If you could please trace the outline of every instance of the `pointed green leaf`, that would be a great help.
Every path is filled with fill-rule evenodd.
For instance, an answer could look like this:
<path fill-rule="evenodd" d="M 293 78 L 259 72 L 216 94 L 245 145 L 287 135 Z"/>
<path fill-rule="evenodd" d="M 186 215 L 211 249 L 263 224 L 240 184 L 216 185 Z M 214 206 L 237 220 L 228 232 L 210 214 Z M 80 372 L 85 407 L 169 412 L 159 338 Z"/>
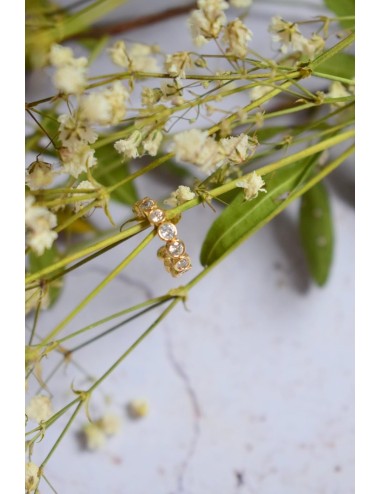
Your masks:
<path fill-rule="evenodd" d="M 258 197 L 250 201 L 245 201 L 243 191 L 240 191 L 232 202 L 220 215 L 215 221 L 208 232 L 202 247 L 200 260 L 203 266 L 211 265 L 228 252 L 232 250 L 267 223 L 283 209 L 282 205 L 285 199 L 302 184 L 309 174 L 316 161 L 316 156 L 312 157 L 276 171 L 265 177 L 267 193 L 260 193 Z"/>
<path fill-rule="evenodd" d="M 101 184 L 105 186 L 109 186 L 114 185 L 127 177 L 129 173 L 128 163 L 123 163 L 120 156 L 114 148 L 112 144 L 108 144 L 96 150 L 96 155 L 98 162 L 93 174 L 96 180 Z M 111 194 L 111 199 L 121 203 L 131 205 L 135 203 L 138 199 L 135 187 L 132 181 L 130 181 L 115 189 Z"/>
<path fill-rule="evenodd" d="M 329 199 L 327 191 L 323 183 L 321 181 L 302 196 L 300 214 L 300 228 L 301 238 L 311 274 L 316 283 L 321 286 L 325 284 L 328 278 L 332 261 L 333 253 L 333 226 Z"/>
<path fill-rule="evenodd" d="M 324 0 L 326 7 L 336 14 L 337 17 L 354 16 L 355 14 L 355 0 Z M 348 29 L 353 28 L 355 23 L 354 20 L 344 20 L 340 22 L 343 27 Z"/>
<path fill-rule="evenodd" d="M 344 78 L 349 79 L 354 79 L 355 75 L 355 56 L 351 54 L 341 53 L 337 53 L 336 55 L 322 63 L 318 67 L 318 72 L 330 75 Z"/>

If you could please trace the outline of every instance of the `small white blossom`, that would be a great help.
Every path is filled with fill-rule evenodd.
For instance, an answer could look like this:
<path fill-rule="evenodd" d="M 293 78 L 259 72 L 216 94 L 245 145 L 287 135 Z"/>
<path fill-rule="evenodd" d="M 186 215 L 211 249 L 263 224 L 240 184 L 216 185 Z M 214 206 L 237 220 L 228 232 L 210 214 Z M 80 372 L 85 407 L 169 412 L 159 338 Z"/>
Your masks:
<path fill-rule="evenodd" d="M 240 181 L 236 182 L 236 186 L 244 189 L 244 195 L 246 200 L 248 201 L 257 197 L 259 192 L 267 192 L 265 188 L 265 183 L 261 176 L 256 174 L 255 170 L 254 172 L 244 179 Z"/>
<path fill-rule="evenodd" d="M 239 58 L 245 58 L 247 54 L 248 48 L 248 43 L 252 38 L 252 33 L 244 24 L 240 19 L 236 19 L 228 24 L 225 28 L 223 39 L 227 46 L 227 53 L 235 56 Z"/>
<path fill-rule="evenodd" d="M 39 395 L 35 395 L 30 401 L 26 409 L 26 414 L 29 420 L 34 420 L 39 423 L 42 421 L 45 421 L 51 417 L 53 413 L 52 410 L 52 406 L 50 398 L 47 396 Z"/>
<path fill-rule="evenodd" d="M 46 208 L 41 206 L 34 205 L 35 199 L 33 196 L 27 196 L 25 202 L 25 220 L 27 233 L 26 240 L 27 245 L 38 255 L 42 255 L 45 249 L 50 249 L 54 241 L 58 235 L 55 231 L 51 230 L 57 225 L 57 219 L 55 215 Z"/>
<path fill-rule="evenodd" d="M 173 149 L 178 160 L 194 164 L 200 167 L 205 171 L 211 173 L 224 157 L 220 156 L 218 143 L 213 138 L 209 137 L 206 131 L 201 131 L 198 129 L 191 129 L 191 130 L 180 133 L 174 136 Z"/>
<path fill-rule="evenodd" d="M 124 118 L 126 110 L 126 102 L 129 97 L 129 93 L 121 81 L 115 81 L 111 86 L 104 90 L 92 93 L 81 98 L 79 104 L 79 112 L 81 119 L 90 123 L 104 125 L 114 125 L 118 123 Z"/>
<path fill-rule="evenodd" d="M 146 400 L 142 399 L 136 399 L 131 401 L 128 405 L 127 409 L 130 417 L 136 419 L 144 417 L 148 414 L 149 410 L 149 406 Z"/>
<path fill-rule="evenodd" d="M 337 98 L 341 98 L 346 97 L 351 95 L 350 93 L 342 83 L 338 81 L 334 81 L 331 85 L 329 89 L 329 91 L 326 95 L 326 97 L 334 99 Z M 347 103 L 343 102 L 337 102 L 333 104 L 333 105 L 337 107 L 341 107 L 345 105 Z"/>
<path fill-rule="evenodd" d="M 39 472 L 39 468 L 36 464 L 32 462 L 28 462 L 25 466 L 25 488 L 26 494 L 30 494 L 37 488 L 39 481 L 40 474 Z"/>
<path fill-rule="evenodd" d="M 165 68 L 169 74 L 169 75 L 173 77 L 186 78 L 185 69 L 193 67 L 193 64 L 190 53 L 186 52 L 177 52 L 177 53 L 166 55 Z"/>
<path fill-rule="evenodd" d="M 97 133 L 82 120 L 81 120 L 76 112 L 71 115 L 67 114 L 60 115 L 57 120 L 60 122 L 59 131 L 59 138 L 63 146 L 73 151 L 80 148 L 85 144 L 94 143 L 98 137 Z"/>
<path fill-rule="evenodd" d="M 181 84 L 176 80 L 172 80 L 174 81 L 168 83 L 164 82 L 161 83 L 162 101 L 169 101 L 176 106 L 181 105 L 184 101 Z"/>
<path fill-rule="evenodd" d="M 252 0 L 230 0 L 230 3 L 233 7 L 238 8 L 246 8 L 252 5 Z"/>
<path fill-rule="evenodd" d="M 67 94 L 81 94 L 85 88 L 87 83 L 86 74 L 86 69 L 88 62 L 87 58 L 85 57 L 74 58 L 72 48 L 64 47 L 53 43 L 49 55 L 49 62 L 56 67 L 56 71 L 53 76 L 53 85 L 60 91 Z"/>
<path fill-rule="evenodd" d="M 103 417 L 96 422 L 98 426 L 106 435 L 111 436 L 116 434 L 120 431 L 121 427 L 121 421 L 119 417 L 115 415 L 110 413 L 106 413 Z"/>
<path fill-rule="evenodd" d="M 267 94 L 274 89 L 272 86 L 264 85 L 258 85 L 254 87 L 249 91 L 249 96 L 251 100 L 251 101 L 255 101 L 259 99 Z"/>
<path fill-rule="evenodd" d="M 244 134 L 239 134 L 241 135 L 235 137 L 233 136 L 226 138 L 220 139 L 219 143 L 220 149 L 220 153 L 230 162 L 236 164 L 240 164 L 245 161 L 252 155 L 258 144 L 249 143 L 248 135 Z"/>
<path fill-rule="evenodd" d="M 276 16 L 271 19 L 271 22 L 269 28 L 269 32 L 272 33 L 272 37 L 273 41 L 281 43 L 281 48 L 280 48 L 283 53 L 287 53 L 288 49 L 291 48 L 297 51 L 302 49 L 304 38 L 300 32 L 296 23 L 291 23 L 285 20 L 278 16 Z"/>
<path fill-rule="evenodd" d="M 174 207 L 178 206 L 185 203 L 186 202 L 195 198 L 196 194 L 187 186 L 180 185 L 177 189 L 176 191 L 172 192 L 170 198 L 164 200 L 164 203 L 169 206 Z"/>
<path fill-rule="evenodd" d="M 149 107 L 153 106 L 160 101 L 161 98 L 163 94 L 161 90 L 158 88 L 143 87 L 141 93 L 141 102 L 143 106 Z"/>
<path fill-rule="evenodd" d="M 151 156 L 156 156 L 163 138 L 163 133 L 157 130 L 153 130 L 143 141 L 143 147 L 146 152 Z"/>
<path fill-rule="evenodd" d="M 65 47 L 61 45 L 57 44 L 53 44 L 50 49 L 49 56 L 49 60 L 50 64 L 56 67 L 60 67 L 74 63 L 75 58 L 73 51 L 70 47 Z"/>
<path fill-rule="evenodd" d="M 325 44 L 325 40 L 320 36 L 316 34 L 313 34 L 310 39 L 304 38 L 303 37 L 302 44 L 302 50 L 301 50 L 305 55 L 311 59 L 315 58 L 318 55 L 323 51 Z"/>
<path fill-rule="evenodd" d="M 75 178 L 77 178 L 81 173 L 86 172 L 88 168 L 91 168 L 96 165 L 97 161 L 96 157 L 94 156 L 95 150 L 90 148 L 87 144 L 82 144 L 75 149 L 65 148 L 61 148 L 60 153 L 61 158 L 64 171 L 69 174 Z"/>
<path fill-rule="evenodd" d="M 140 156 L 138 148 L 142 140 L 142 134 L 139 130 L 135 130 L 128 139 L 122 139 L 115 142 L 114 145 L 115 150 L 120 154 L 122 154 L 124 159 L 136 158 Z"/>
<path fill-rule="evenodd" d="M 188 21 L 190 28 L 192 37 L 195 45 L 199 47 L 206 43 L 211 39 L 216 39 L 219 35 L 222 28 L 226 23 L 226 17 L 223 11 L 229 7 L 228 3 L 222 0 L 198 0 L 198 4 L 199 10 L 193 10 Z"/>
<path fill-rule="evenodd" d="M 82 200 L 74 203 L 74 211 L 75 213 L 86 207 L 88 205 L 94 201 L 94 198 L 91 198 L 87 200 Z M 80 182 L 76 188 L 77 189 L 92 190 L 96 190 L 96 188 L 94 184 L 89 181 L 85 180 L 85 181 Z M 79 193 L 74 195 L 74 197 L 78 195 L 83 195 Z M 85 193 L 82 194 L 85 195 Z"/>
<path fill-rule="evenodd" d="M 37 159 L 28 167 L 26 175 L 26 183 L 31 190 L 36 190 L 41 189 L 50 185 L 53 181 L 54 177 L 54 173 L 52 169 L 52 165 L 43 161 Z"/>
<path fill-rule="evenodd" d="M 46 309 L 49 306 L 50 302 L 49 292 L 46 287 L 42 288 L 43 287 L 33 287 L 35 288 L 28 289 L 25 294 L 25 314 L 27 314 L 33 310 L 35 310 L 38 306 L 42 309 Z"/>
<path fill-rule="evenodd" d="M 84 437 L 86 441 L 87 448 L 91 450 L 95 450 L 101 448 L 105 444 L 106 440 L 106 435 L 104 431 L 100 428 L 98 424 L 94 423 L 86 423 L 83 427 L 83 431 Z"/>
<path fill-rule="evenodd" d="M 109 50 L 113 62 L 120 67 L 129 69 L 131 72 L 136 71 L 155 72 L 159 71 L 159 67 L 155 58 L 151 56 L 156 50 L 157 48 L 138 43 L 134 43 L 127 49 L 124 41 L 117 41 Z"/>

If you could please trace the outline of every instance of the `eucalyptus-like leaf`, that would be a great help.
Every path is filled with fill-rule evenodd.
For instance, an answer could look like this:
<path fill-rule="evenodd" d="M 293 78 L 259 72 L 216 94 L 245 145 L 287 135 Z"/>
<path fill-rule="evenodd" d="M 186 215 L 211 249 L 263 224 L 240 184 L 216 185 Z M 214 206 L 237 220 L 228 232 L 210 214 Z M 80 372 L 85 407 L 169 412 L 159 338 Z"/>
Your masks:
<path fill-rule="evenodd" d="M 303 160 L 265 176 L 267 193 L 260 193 L 258 197 L 249 201 L 245 201 L 243 191 L 239 191 L 235 198 L 214 222 L 207 234 L 202 247 L 200 259 L 203 266 L 211 265 L 223 256 L 234 249 L 250 236 L 267 223 L 282 210 L 283 201 L 291 194 L 305 181 L 316 161 L 316 157 L 314 155 L 311 159 Z"/>
<path fill-rule="evenodd" d="M 324 0 L 326 7 L 336 14 L 336 15 L 340 17 L 351 16 L 355 16 L 355 0 Z M 343 20 L 339 23 L 344 27 L 348 29 L 353 28 L 355 23 L 354 20 Z"/>
<path fill-rule="evenodd" d="M 306 256 L 310 272 L 314 280 L 318 285 L 323 286 L 327 281 L 330 271 L 333 255 L 333 225 L 329 198 L 326 188 L 321 181 L 302 196 L 300 214 L 300 230 L 302 243 Z"/>
<path fill-rule="evenodd" d="M 319 65 L 317 70 L 321 73 L 344 78 L 349 79 L 354 79 L 355 75 L 355 56 L 351 54 L 343 53 L 337 53 L 336 55 Z"/>

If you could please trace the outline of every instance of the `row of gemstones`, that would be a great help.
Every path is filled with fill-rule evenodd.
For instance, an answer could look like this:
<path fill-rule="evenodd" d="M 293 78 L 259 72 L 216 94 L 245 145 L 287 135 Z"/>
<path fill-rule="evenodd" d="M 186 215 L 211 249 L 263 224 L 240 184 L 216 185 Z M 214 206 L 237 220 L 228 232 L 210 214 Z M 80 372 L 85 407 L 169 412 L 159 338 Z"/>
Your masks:
<path fill-rule="evenodd" d="M 133 209 L 137 217 L 141 219 L 146 218 L 153 226 L 157 228 L 157 234 L 166 244 L 159 249 L 157 253 L 158 257 L 162 260 L 166 269 L 171 275 L 176 277 L 191 269 L 191 261 L 189 256 L 186 252 L 185 245 L 183 241 L 177 238 L 177 229 L 174 223 L 167 221 L 164 211 L 157 207 L 157 202 L 147 197 L 136 203 Z"/>

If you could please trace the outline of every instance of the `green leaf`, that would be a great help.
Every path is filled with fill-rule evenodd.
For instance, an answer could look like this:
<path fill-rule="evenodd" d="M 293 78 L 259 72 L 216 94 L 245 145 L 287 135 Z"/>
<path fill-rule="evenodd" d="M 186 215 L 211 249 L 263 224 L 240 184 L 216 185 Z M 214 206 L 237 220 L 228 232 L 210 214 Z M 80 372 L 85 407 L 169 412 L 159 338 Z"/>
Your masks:
<path fill-rule="evenodd" d="M 354 79 L 355 75 L 355 56 L 350 54 L 342 53 L 338 53 L 318 66 L 318 72 L 334 76 L 342 77 L 348 79 Z"/>
<path fill-rule="evenodd" d="M 101 184 L 108 187 L 117 183 L 126 178 L 129 174 L 128 164 L 121 161 L 121 157 L 114 148 L 112 144 L 108 144 L 96 150 L 96 155 L 98 162 L 93 174 L 95 179 Z M 115 189 L 111 194 L 111 199 L 121 203 L 131 205 L 135 203 L 138 199 L 135 187 L 132 181 L 130 181 Z"/>
<path fill-rule="evenodd" d="M 202 247 L 200 259 L 203 266 L 210 265 L 232 250 L 267 223 L 283 209 L 282 205 L 285 198 L 299 187 L 308 176 L 315 164 L 317 155 L 306 160 L 302 160 L 294 164 L 274 172 L 265 177 L 267 193 L 260 193 L 258 197 L 250 201 L 245 201 L 243 191 L 239 191 L 232 203 L 225 209 L 215 221 L 208 232 Z"/>
<path fill-rule="evenodd" d="M 336 14 L 337 17 L 354 16 L 355 14 L 355 0 L 324 0 L 326 7 Z M 355 20 L 345 20 L 340 22 L 343 27 L 347 29 L 353 28 L 355 24 Z"/>
<path fill-rule="evenodd" d="M 53 245 L 49 250 L 45 250 L 45 251 L 40 257 L 31 251 L 29 254 L 29 270 L 31 274 L 39 271 L 54 263 L 60 259 L 60 255 L 56 247 Z M 49 306 L 50 308 L 56 302 L 62 290 L 62 279 L 54 280 L 48 284 Z"/>
<path fill-rule="evenodd" d="M 308 263 L 310 272 L 316 283 L 321 286 L 325 284 L 328 278 L 332 261 L 333 253 L 333 226 L 329 199 L 327 191 L 323 183 L 321 181 L 302 196 L 300 214 L 300 227 L 301 239 Z"/>

